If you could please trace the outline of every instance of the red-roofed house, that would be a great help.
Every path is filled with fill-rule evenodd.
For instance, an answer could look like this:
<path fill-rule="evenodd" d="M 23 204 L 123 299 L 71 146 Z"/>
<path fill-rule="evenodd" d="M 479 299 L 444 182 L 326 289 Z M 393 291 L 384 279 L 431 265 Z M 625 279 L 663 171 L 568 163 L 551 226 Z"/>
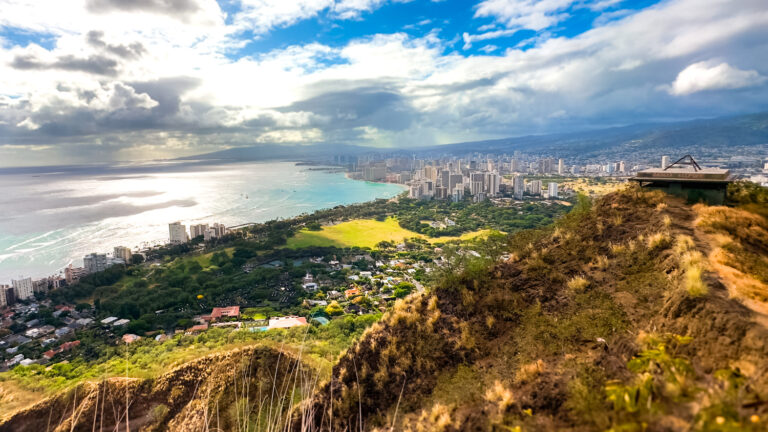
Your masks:
<path fill-rule="evenodd" d="M 61 351 L 67 351 L 80 345 L 80 341 L 76 339 L 76 341 L 67 342 L 61 345 L 60 348 Z"/>
<path fill-rule="evenodd" d="M 208 324 L 200 324 L 189 328 L 186 332 L 188 334 L 195 333 L 207 330 L 208 328 Z"/>
<path fill-rule="evenodd" d="M 210 316 L 212 320 L 219 319 L 223 317 L 232 317 L 237 318 L 240 314 L 240 306 L 231 306 L 229 307 L 222 307 L 224 308 L 218 307 L 214 308 Z"/>
<path fill-rule="evenodd" d="M 345 297 L 348 298 L 358 295 L 360 295 L 360 291 L 356 288 L 352 288 L 344 291 Z"/>
<path fill-rule="evenodd" d="M 78 340 L 75 341 L 67 342 L 63 344 L 57 348 L 47 351 L 42 355 L 49 360 L 61 352 L 67 351 L 80 345 L 80 341 Z"/>

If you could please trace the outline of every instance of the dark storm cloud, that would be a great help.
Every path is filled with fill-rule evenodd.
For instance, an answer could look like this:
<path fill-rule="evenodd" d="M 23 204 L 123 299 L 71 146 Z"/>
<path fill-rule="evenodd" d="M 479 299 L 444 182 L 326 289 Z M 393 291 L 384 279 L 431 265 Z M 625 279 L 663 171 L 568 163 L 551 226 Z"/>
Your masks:
<path fill-rule="evenodd" d="M 86 38 L 88 44 L 96 48 L 102 49 L 109 53 L 110 53 L 124 59 L 135 59 L 141 57 L 146 51 L 144 45 L 139 42 L 135 42 L 128 45 L 117 45 L 109 44 L 104 41 L 104 32 L 94 30 L 87 33 Z"/>
<path fill-rule="evenodd" d="M 10 65 L 15 69 L 24 70 L 61 70 L 85 72 L 99 75 L 114 76 L 118 73 L 118 61 L 101 55 L 93 55 L 88 57 L 80 58 L 71 55 L 61 56 L 54 61 L 48 63 L 41 61 L 32 55 L 19 55 L 14 58 Z"/>
<path fill-rule="evenodd" d="M 178 14 L 183 15 L 192 14 L 201 9 L 195 0 L 87 0 L 86 6 L 89 11 L 94 12 L 110 12 L 115 11 L 134 12 L 139 11 L 154 12 L 172 15 Z"/>
<path fill-rule="evenodd" d="M 371 87 L 358 89 L 327 92 L 306 100 L 300 101 L 280 110 L 284 112 L 309 112 L 332 119 L 328 127 L 333 129 L 344 128 L 352 128 L 364 126 L 371 126 L 384 130 L 400 131 L 408 128 L 413 122 L 417 114 L 403 95 L 393 91 Z"/>
<path fill-rule="evenodd" d="M 181 102 L 181 96 L 188 91 L 193 89 L 200 85 L 199 79 L 188 77 L 176 77 L 151 81 L 139 82 L 134 82 L 129 84 L 139 93 L 146 93 L 159 104 L 152 109 L 154 114 L 163 117 L 170 116 L 179 113 Z"/>
<path fill-rule="evenodd" d="M 201 121 L 211 109 L 211 105 L 195 104 L 185 112 L 189 117 L 180 116 L 181 98 L 183 94 L 199 85 L 199 81 L 192 78 L 178 77 L 145 82 L 140 82 L 127 84 L 115 83 L 106 108 L 95 109 L 88 107 L 77 107 L 54 105 L 45 106 L 32 113 L 28 113 L 9 122 L 0 122 L 0 144 L 27 145 L 38 144 L 42 141 L 49 145 L 70 141 L 77 136 L 102 137 L 102 143 L 106 137 L 116 133 L 162 130 L 171 131 L 199 131 Z M 97 95 L 92 91 L 85 91 L 64 86 L 59 86 L 58 91 L 75 93 L 79 99 L 89 104 Z M 27 117 L 38 127 L 31 130 L 15 125 Z M 131 142 L 114 142 L 120 147 L 129 147 Z M 147 107 L 148 97 L 157 104 L 153 107 Z"/>

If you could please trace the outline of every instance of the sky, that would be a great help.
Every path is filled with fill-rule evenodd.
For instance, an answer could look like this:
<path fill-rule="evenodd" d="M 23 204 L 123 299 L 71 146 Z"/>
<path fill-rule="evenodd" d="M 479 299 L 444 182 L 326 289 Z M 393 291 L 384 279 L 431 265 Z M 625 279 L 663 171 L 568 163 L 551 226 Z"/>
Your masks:
<path fill-rule="evenodd" d="M 768 110 L 768 2 L 761 0 L 168 0 L 0 0 L 0 166 L 36 165 L 171 158 L 258 144 L 342 144 L 404 148 L 466 141 L 741 114 Z"/>

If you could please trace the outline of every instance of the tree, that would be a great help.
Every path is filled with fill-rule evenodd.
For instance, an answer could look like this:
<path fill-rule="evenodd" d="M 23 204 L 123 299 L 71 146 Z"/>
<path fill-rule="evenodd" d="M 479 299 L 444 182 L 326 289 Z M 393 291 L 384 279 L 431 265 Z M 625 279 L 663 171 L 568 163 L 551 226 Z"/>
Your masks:
<path fill-rule="evenodd" d="M 394 296 L 397 298 L 404 298 L 414 290 L 415 286 L 411 283 L 403 281 L 396 285 L 394 291 Z"/>
<path fill-rule="evenodd" d="M 144 256 L 140 254 L 133 254 L 131 257 L 131 262 L 133 265 L 137 265 L 142 264 L 145 260 Z"/>
<path fill-rule="evenodd" d="M 344 312 L 342 308 L 337 301 L 332 301 L 325 309 L 326 314 L 329 316 L 335 316 L 342 315 Z"/>

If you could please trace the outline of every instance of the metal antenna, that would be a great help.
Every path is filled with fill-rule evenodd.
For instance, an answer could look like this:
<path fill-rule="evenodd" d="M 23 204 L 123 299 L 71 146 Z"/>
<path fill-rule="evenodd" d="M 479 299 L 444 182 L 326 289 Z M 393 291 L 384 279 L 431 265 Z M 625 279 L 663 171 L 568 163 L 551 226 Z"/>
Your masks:
<path fill-rule="evenodd" d="M 693 167 L 694 171 L 698 171 L 702 169 L 694 159 L 691 155 L 686 155 L 673 163 L 664 168 L 665 171 L 670 168 L 676 165 L 688 165 Z"/>

